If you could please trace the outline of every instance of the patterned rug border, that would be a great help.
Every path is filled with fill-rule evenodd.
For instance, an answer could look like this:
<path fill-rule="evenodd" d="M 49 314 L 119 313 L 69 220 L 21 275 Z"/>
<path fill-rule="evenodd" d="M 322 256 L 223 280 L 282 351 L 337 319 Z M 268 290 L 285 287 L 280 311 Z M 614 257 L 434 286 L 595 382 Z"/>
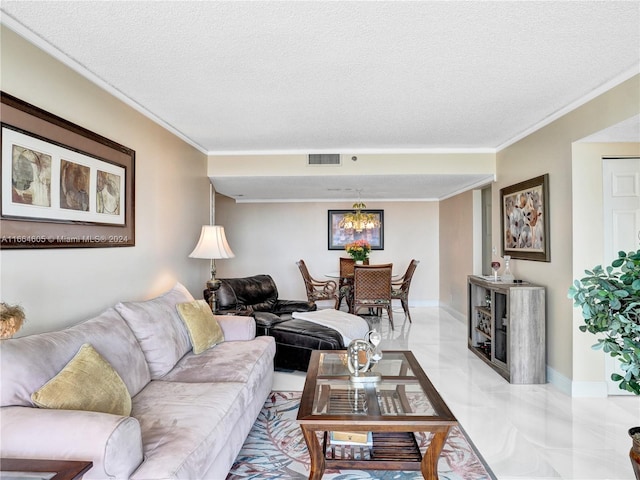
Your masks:
<path fill-rule="evenodd" d="M 263 407 L 229 473 L 226 480 L 297 479 L 303 479 L 308 477 L 308 452 L 295 418 L 302 391 L 271 391 Z M 439 472 L 441 480 L 466 480 L 472 477 L 477 480 L 498 480 L 463 427 L 459 424 L 448 438 L 439 461 Z M 327 470 L 323 478 L 330 480 L 358 480 L 362 479 L 403 480 L 422 478 L 419 472 L 343 470 Z M 416 437 L 425 449 L 429 434 L 421 434 L 423 438 Z M 441 466 L 448 467 L 446 471 L 441 470 Z M 480 465 L 485 470 L 480 475 Z M 464 472 L 471 475 L 467 477 Z"/>
<path fill-rule="evenodd" d="M 457 424 L 459 429 L 474 452 L 478 459 L 482 464 L 486 470 L 488 475 L 491 477 L 491 480 L 498 480 L 488 464 L 475 445 L 466 431 L 461 424 Z"/>

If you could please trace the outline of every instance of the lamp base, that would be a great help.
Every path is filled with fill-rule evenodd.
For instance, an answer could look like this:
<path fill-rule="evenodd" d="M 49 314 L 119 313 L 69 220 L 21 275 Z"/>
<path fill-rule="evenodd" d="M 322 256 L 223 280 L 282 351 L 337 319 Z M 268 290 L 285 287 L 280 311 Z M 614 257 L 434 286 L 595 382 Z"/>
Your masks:
<path fill-rule="evenodd" d="M 206 282 L 206 289 L 209 295 L 209 305 L 213 313 L 216 314 L 217 312 L 217 292 L 221 286 L 222 282 L 214 277 Z"/>

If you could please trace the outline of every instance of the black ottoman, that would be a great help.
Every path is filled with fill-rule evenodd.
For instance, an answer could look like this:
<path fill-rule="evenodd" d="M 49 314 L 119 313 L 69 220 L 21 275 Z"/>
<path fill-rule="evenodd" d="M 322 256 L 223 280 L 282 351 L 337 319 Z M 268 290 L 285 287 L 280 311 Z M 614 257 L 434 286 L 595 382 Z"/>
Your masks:
<path fill-rule="evenodd" d="M 344 349 L 342 335 L 335 330 L 309 321 L 297 319 L 291 319 L 273 325 L 268 333 L 276 340 L 276 350 L 275 363 L 276 369 L 307 371 L 312 350 L 337 350 Z"/>

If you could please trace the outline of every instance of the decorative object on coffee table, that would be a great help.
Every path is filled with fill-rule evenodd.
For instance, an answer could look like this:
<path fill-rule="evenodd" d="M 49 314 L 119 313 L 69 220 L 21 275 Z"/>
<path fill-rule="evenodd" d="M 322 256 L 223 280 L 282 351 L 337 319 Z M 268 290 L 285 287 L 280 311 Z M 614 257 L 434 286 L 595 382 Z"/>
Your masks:
<path fill-rule="evenodd" d="M 3 302 L 0 305 L 0 339 L 4 339 L 11 338 L 22 326 L 25 320 L 25 316 L 24 311 L 20 305 L 9 305 Z"/>
<path fill-rule="evenodd" d="M 380 373 L 369 371 L 371 365 L 373 353 L 373 347 L 366 339 L 355 339 L 347 346 L 347 365 L 351 373 L 350 378 L 351 383 L 356 384 L 360 384 L 380 381 L 381 377 Z"/>
<path fill-rule="evenodd" d="M 364 338 L 371 344 L 372 348 L 371 361 L 374 362 L 381 360 L 383 355 L 381 349 L 380 351 L 378 347 L 381 342 L 382 338 L 381 334 L 375 329 L 373 329 L 366 334 Z"/>

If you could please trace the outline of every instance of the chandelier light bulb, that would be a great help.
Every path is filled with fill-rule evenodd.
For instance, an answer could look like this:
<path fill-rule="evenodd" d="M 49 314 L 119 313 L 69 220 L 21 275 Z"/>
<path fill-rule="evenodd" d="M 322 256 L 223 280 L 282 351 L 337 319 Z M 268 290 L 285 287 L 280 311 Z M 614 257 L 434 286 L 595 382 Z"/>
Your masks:
<path fill-rule="evenodd" d="M 374 214 L 364 213 L 361 211 L 366 208 L 366 204 L 360 200 L 360 190 L 358 190 L 358 201 L 352 205 L 354 212 L 345 213 L 339 224 L 339 228 L 346 230 L 353 230 L 358 233 L 359 233 L 366 229 L 367 230 L 378 228 L 380 223 Z"/>

